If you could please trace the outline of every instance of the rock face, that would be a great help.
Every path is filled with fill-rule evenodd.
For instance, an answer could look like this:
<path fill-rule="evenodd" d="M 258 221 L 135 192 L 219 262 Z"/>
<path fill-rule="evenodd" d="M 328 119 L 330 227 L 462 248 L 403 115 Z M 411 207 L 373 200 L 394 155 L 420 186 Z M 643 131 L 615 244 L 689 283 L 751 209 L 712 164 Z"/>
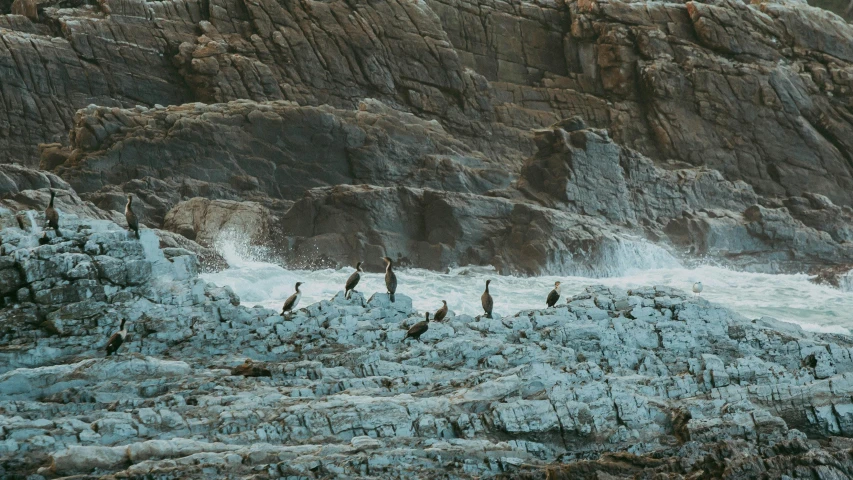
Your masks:
<path fill-rule="evenodd" d="M 289 265 L 295 267 L 323 267 L 353 264 L 361 259 L 366 259 L 366 267 L 379 271 L 382 256 L 391 256 L 399 265 L 424 267 L 439 270 L 462 265 L 494 265 L 501 273 L 527 275 L 544 273 L 595 276 L 621 273 L 623 267 L 615 258 L 630 257 L 641 263 L 630 265 L 636 268 L 654 268 L 659 257 L 676 264 L 675 259 L 663 250 L 628 234 L 628 229 L 615 228 L 600 220 L 504 198 L 400 187 L 388 188 L 339 186 L 312 190 L 282 217 L 281 237 L 288 242 L 281 252 Z M 634 256 L 631 252 L 653 252 L 657 257 Z"/>
<path fill-rule="evenodd" d="M 68 217 L 69 235 L 40 246 L 32 232 L 9 226 L 0 231 L 4 306 L 0 321 L 0 476 L 113 474 L 123 478 L 268 475 L 313 478 L 439 477 L 444 478 L 602 478 L 595 475 L 677 475 L 721 467 L 733 448 L 740 468 L 757 467 L 777 476 L 814 472 L 841 477 L 852 469 L 849 440 L 853 407 L 853 343 L 848 336 L 810 333 L 767 317 L 752 320 L 670 288 L 651 287 L 622 292 L 595 285 L 555 308 L 520 312 L 510 317 L 485 318 L 451 314 L 442 322 L 433 322 L 419 342 L 403 341 L 406 329 L 423 318 L 401 293 L 393 304 L 385 294 L 342 296 L 304 307 L 285 319 L 269 309 L 243 307 L 232 291 L 198 280 L 195 255 L 159 249 L 155 230 L 142 230 L 142 239 L 129 238 L 122 227 L 105 220 Z M 116 356 L 104 357 L 103 346 L 122 318 L 129 319 L 129 337 Z M 247 360 L 269 376 L 247 377 L 231 372 Z"/>
<path fill-rule="evenodd" d="M 115 4 L 70 5 L 64 2 L 17 0 L 0 17 L 0 61 L 6 70 L 0 119 L 0 152 L 10 161 L 51 169 L 98 208 L 121 211 L 125 194 L 138 196 L 138 213 L 150 226 L 161 227 L 173 208 L 171 228 L 193 236 L 220 222 L 181 202 L 196 198 L 256 203 L 270 211 L 269 225 L 298 214 L 289 210 L 321 194 L 310 190 L 346 185 L 440 191 L 471 200 L 470 210 L 478 210 L 483 196 L 504 198 L 587 218 L 575 223 L 606 222 L 611 235 L 632 234 L 707 256 L 727 265 L 764 271 L 801 271 L 849 261 L 853 175 L 853 46 L 853 27 L 837 16 L 798 2 L 628 2 L 608 0 L 524 3 L 493 0 L 353 3 L 342 0 L 284 6 L 274 1 L 221 0 L 156 3 L 130 0 Z M 416 234 L 401 255 L 419 266 L 440 266 L 475 257 Z M 514 252 L 522 260 L 481 261 L 520 271 L 553 271 L 529 254 Z M 397 224 L 361 232 L 377 239 L 411 227 Z M 456 253 L 441 261 L 421 252 L 425 240 L 430 249 Z M 272 246 L 281 251 L 306 236 L 301 232 Z M 547 133 L 536 132 L 555 123 L 568 134 Z M 390 252 L 400 245 L 366 242 Z M 351 250 L 333 254 L 347 259 L 360 253 Z M 567 157 L 580 165 L 560 167 Z M 419 217 L 418 210 L 397 217 Z"/>
<path fill-rule="evenodd" d="M 80 111 L 71 138 L 75 148 L 68 158 L 54 169 L 78 191 L 104 209 L 124 206 L 115 186 L 140 197 L 143 211 L 154 224 L 161 224 L 167 211 L 181 200 L 195 196 L 232 200 L 243 199 L 260 202 L 267 208 L 283 211 L 309 188 L 342 184 L 407 185 L 463 192 L 481 192 L 510 185 L 510 176 L 497 164 L 450 136 L 439 124 L 395 111 L 375 101 L 364 102 L 360 111 L 337 110 L 327 107 L 300 107 L 288 102 L 242 102 L 214 105 L 197 104 L 150 110 L 139 108 L 132 110 L 93 108 Z"/>
<path fill-rule="evenodd" d="M 595 127 L 608 127 L 617 141 L 656 160 L 675 159 L 721 170 L 729 180 L 743 179 L 763 194 L 799 195 L 806 191 L 823 192 L 837 204 L 850 204 L 852 137 L 849 114 L 853 27 L 832 13 L 800 4 L 721 2 L 633 3 L 604 0 L 528 4 L 482 0 L 473 9 L 457 2 L 434 0 L 413 4 L 384 1 L 355 7 L 341 0 L 316 8 L 301 4 L 285 7 L 270 1 L 219 0 L 181 4 L 181 8 L 160 8 L 139 1 L 63 10 L 53 2 L 20 2 L 19 15 L 4 16 L 4 57 L 8 59 L 10 86 L 4 147 L 17 161 L 33 162 L 38 142 L 60 141 L 73 122 L 74 111 L 92 103 L 107 107 L 173 105 L 196 101 L 215 103 L 243 99 L 262 102 L 280 100 L 352 110 L 364 98 L 375 98 L 399 110 L 438 120 L 453 136 L 490 157 L 519 160 L 532 153 L 526 130 L 580 114 Z"/>

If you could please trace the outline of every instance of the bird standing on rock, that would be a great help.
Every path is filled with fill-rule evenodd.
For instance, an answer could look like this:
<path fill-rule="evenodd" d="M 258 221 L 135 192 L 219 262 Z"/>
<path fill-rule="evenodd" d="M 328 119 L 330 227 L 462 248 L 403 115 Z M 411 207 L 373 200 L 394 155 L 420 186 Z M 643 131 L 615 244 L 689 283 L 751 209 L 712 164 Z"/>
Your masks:
<path fill-rule="evenodd" d="M 697 298 L 701 296 L 701 292 L 703 291 L 703 286 L 701 281 L 699 281 L 694 283 L 692 289 L 695 294 L 696 294 Z"/>
<path fill-rule="evenodd" d="M 492 297 L 489 291 L 489 285 L 492 280 L 486 280 L 486 285 L 485 290 L 481 297 L 481 303 L 487 317 L 492 319 L 492 313 L 494 302 Z"/>
<path fill-rule="evenodd" d="M 438 309 L 434 315 L 434 321 L 439 322 L 443 320 L 446 316 L 448 312 L 448 308 L 446 300 L 442 300 L 443 305 L 439 310 Z"/>
<path fill-rule="evenodd" d="M 55 193 L 51 188 L 50 192 L 51 198 L 48 206 L 45 211 L 45 215 L 47 227 L 53 229 L 58 237 L 62 236 L 58 226 L 59 218 L 57 210 L 54 207 Z"/>
<path fill-rule="evenodd" d="M 132 210 L 132 195 L 128 195 L 127 199 L 128 199 L 125 210 L 125 215 L 127 223 L 129 229 L 133 231 L 138 239 L 140 238 L 139 233 L 139 224 L 138 219 L 136 215 Z"/>
<path fill-rule="evenodd" d="M 386 263 L 385 281 L 390 300 L 392 303 L 395 302 L 395 294 L 397 286 L 397 279 L 395 274 L 392 270 L 392 260 L 387 256 L 382 258 Z"/>
<path fill-rule="evenodd" d="M 107 356 L 113 355 L 125 341 L 127 335 L 127 331 L 125 327 L 126 319 L 122 317 L 119 331 L 115 333 L 109 338 L 106 348 Z"/>
<path fill-rule="evenodd" d="M 301 294 L 300 287 L 303 283 L 298 281 L 295 285 L 295 293 L 290 296 L 285 302 L 283 306 L 282 312 L 282 316 L 291 311 L 297 306 L 301 298 Z"/>
<path fill-rule="evenodd" d="M 425 320 L 417 323 L 408 329 L 407 333 L 403 340 L 410 338 L 420 341 L 420 336 L 428 330 L 429 326 L 429 312 L 426 312 L 425 316 Z"/>
<path fill-rule="evenodd" d="M 363 262 L 359 261 L 356 266 L 356 270 L 348 279 L 345 286 L 345 298 L 350 299 L 351 295 L 355 288 L 358 284 L 360 280 L 360 272 L 363 271 L 361 267 L 362 263 Z"/>
<path fill-rule="evenodd" d="M 560 297 L 561 291 L 560 287 L 561 283 L 560 281 L 555 282 L 555 287 L 549 294 L 546 301 L 548 308 L 552 307 L 556 304 Z"/>

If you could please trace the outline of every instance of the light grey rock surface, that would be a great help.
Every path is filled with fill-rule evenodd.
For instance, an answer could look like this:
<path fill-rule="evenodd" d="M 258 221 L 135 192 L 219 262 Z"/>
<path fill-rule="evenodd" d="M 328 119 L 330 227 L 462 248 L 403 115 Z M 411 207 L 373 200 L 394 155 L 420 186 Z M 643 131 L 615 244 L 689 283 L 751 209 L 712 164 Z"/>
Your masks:
<path fill-rule="evenodd" d="M 592 468 L 607 455 L 626 455 L 649 462 L 646 468 L 664 468 L 661 458 L 682 458 L 681 471 L 696 473 L 721 445 L 738 446 L 741 458 L 756 459 L 814 451 L 836 459 L 832 468 L 850 468 L 840 436 L 853 436 L 853 342 L 849 336 L 811 333 L 770 318 L 750 319 L 665 286 L 623 291 L 594 286 L 553 308 L 492 319 L 451 314 L 441 323 L 432 322 L 420 342 L 402 341 L 407 328 L 423 318 L 401 292 L 392 304 L 385 293 L 342 295 L 303 307 L 286 318 L 264 308 L 247 308 L 231 290 L 199 280 L 195 255 L 165 255 L 154 230 L 143 230 L 139 241 L 111 221 L 65 216 L 68 235 L 39 247 L 36 233 L 11 226 L 0 231 L 0 271 L 5 287 L 0 315 L 0 475 L 115 475 L 122 478 L 184 478 L 206 476 L 240 478 L 519 478 L 544 478 L 547 469 Z M 129 338 L 116 357 L 104 358 L 104 345 L 122 317 L 129 318 Z M 232 377 L 230 370 L 248 358 L 267 367 L 272 377 Z M 803 460 L 798 466 L 809 472 L 820 465 Z M 794 472 L 778 461 L 773 468 Z"/>

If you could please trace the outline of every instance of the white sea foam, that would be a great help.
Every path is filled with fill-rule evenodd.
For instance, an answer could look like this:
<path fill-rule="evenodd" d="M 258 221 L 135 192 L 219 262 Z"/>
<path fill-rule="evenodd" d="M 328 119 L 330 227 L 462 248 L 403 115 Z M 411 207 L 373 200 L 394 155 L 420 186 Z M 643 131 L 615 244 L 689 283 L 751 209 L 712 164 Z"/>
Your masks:
<path fill-rule="evenodd" d="M 411 297 L 417 310 L 435 310 L 441 306 L 441 300 L 446 300 L 454 312 L 476 315 L 481 313 L 480 298 L 487 277 L 493 280 L 490 290 L 495 300 L 495 311 L 503 315 L 509 315 L 525 309 L 543 308 L 548 294 L 557 280 L 562 281 L 563 300 L 581 292 L 586 285 L 599 284 L 624 289 L 655 285 L 666 285 L 689 292 L 693 283 L 702 280 L 704 287 L 703 298 L 730 308 L 749 318 L 766 316 L 801 325 L 805 330 L 849 334 L 848 328 L 853 327 L 853 293 L 810 283 L 808 275 L 776 275 L 740 272 L 707 265 L 691 269 L 672 263 L 660 252 L 655 251 L 656 259 L 637 259 L 634 265 L 624 257 L 616 277 L 596 278 L 573 276 L 516 277 L 498 275 L 492 269 L 480 267 L 459 268 L 443 273 L 419 269 L 401 269 L 397 271 L 399 286 L 397 292 Z M 287 270 L 277 265 L 254 259 L 253 249 L 231 241 L 222 241 L 217 246 L 231 267 L 221 272 L 203 275 L 204 279 L 218 284 L 231 286 L 246 306 L 260 305 L 279 310 L 283 302 L 292 292 L 296 281 L 304 282 L 301 306 L 331 298 L 342 289 L 353 268 L 308 271 L 300 270 Z M 384 278 L 381 273 L 365 273 L 357 289 L 368 297 L 375 292 L 385 292 Z M 648 255 L 649 251 L 638 249 L 633 252 L 639 256 Z M 635 268 L 662 264 L 669 265 L 665 268 Z M 631 255 L 633 247 L 627 245 L 624 254 Z"/>

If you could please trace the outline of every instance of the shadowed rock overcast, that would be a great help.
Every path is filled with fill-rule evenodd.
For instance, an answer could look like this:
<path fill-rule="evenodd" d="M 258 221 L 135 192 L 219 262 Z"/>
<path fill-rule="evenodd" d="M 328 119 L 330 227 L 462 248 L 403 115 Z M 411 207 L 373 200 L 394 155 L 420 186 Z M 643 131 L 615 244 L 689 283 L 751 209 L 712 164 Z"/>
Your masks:
<path fill-rule="evenodd" d="M 0 93 L 0 151 L 6 161 L 53 171 L 99 208 L 122 211 L 125 193 L 135 193 L 142 223 L 177 231 L 210 247 L 206 232 L 220 227 L 227 216 L 247 213 L 250 238 L 274 248 L 275 258 L 293 266 L 342 266 L 370 256 L 369 269 L 380 269 L 379 252 L 405 265 L 432 269 L 471 263 L 494 266 L 504 273 L 567 273 L 596 264 L 609 246 L 629 234 L 674 246 L 678 254 L 702 255 L 726 265 L 766 272 L 815 271 L 823 266 L 853 263 L 850 245 L 853 196 L 853 28 L 835 14 L 800 3 L 560 1 L 525 2 L 477 1 L 280 2 L 264 0 L 65 2 L 14 0 L 0 20 L 0 61 L 4 81 Z"/>
<path fill-rule="evenodd" d="M 423 335 L 426 344 L 401 344 L 404 328 L 423 318 L 402 290 L 393 306 L 380 295 L 310 304 L 287 320 L 264 308 L 244 308 L 232 290 L 198 280 L 198 272 L 228 266 L 214 247 L 221 231 L 235 231 L 267 260 L 294 269 L 340 268 L 364 260 L 367 272 L 380 272 L 384 255 L 400 265 L 441 271 L 460 266 L 493 266 L 500 274 L 606 276 L 618 252 L 664 251 L 687 265 L 703 262 L 750 272 L 819 274 L 815 280 L 850 289 L 853 251 L 853 26 L 833 13 L 798 2 L 711 0 L 707 2 L 352 0 L 0 0 L 0 295 L 0 476 L 106 474 L 158 478 L 204 475 L 310 478 L 408 476 L 571 478 L 682 476 L 750 478 L 750 473 L 837 478 L 852 475 L 850 379 L 850 337 L 809 333 L 767 318 L 755 320 L 663 287 L 630 291 L 592 286 L 565 307 L 492 319 L 457 315 Z M 130 341 L 119 359 L 95 359 L 122 316 L 130 318 Z M 56 190 L 64 237 L 39 240 L 50 188 Z M 121 233 L 128 194 L 144 227 L 139 242 Z M 269 368 L 272 377 L 244 379 L 229 372 L 249 357 Z"/>

